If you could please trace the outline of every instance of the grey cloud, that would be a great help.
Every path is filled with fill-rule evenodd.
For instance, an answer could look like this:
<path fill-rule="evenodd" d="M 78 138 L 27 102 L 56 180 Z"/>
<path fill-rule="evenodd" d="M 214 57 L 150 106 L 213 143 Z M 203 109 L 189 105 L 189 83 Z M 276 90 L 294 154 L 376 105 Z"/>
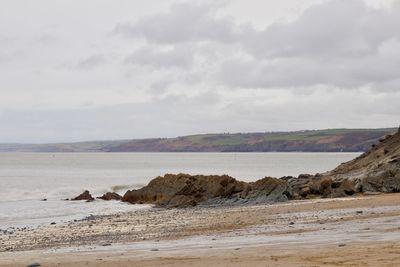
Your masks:
<path fill-rule="evenodd" d="M 248 49 L 256 55 L 271 58 L 304 56 L 333 58 L 334 57 L 353 57 L 358 58 L 372 53 L 376 53 L 380 45 L 386 41 L 400 37 L 400 9 L 394 7 L 391 9 L 377 9 L 367 6 L 363 0 L 333 0 L 310 7 L 299 18 L 292 22 L 288 23 L 277 23 L 260 32 L 253 32 L 249 34 L 248 42 L 244 40 Z"/>
<path fill-rule="evenodd" d="M 145 65 L 157 68 L 167 68 L 174 67 L 183 69 L 187 69 L 191 67 L 194 61 L 194 52 L 190 47 L 184 46 L 176 46 L 171 49 L 162 49 L 154 47 L 146 46 L 139 49 L 125 59 L 124 62 L 128 64 Z"/>
<path fill-rule="evenodd" d="M 45 33 L 34 37 L 33 40 L 40 43 L 45 44 L 53 44 L 53 43 L 58 41 L 59 39 L 54 35 L 49 33 Z"/>
<path fill-rule="evenodd" d="M 369 7 L 361 0 L 339 0 L 326 2 L 308 9 L 297 19 L 289 23 L 274 24 L 263 31 L 250 30 L 244 35 L 248 37 L 241 39 L 244 48 L 252 57 L 238 57 L 225 60 L 217 76 L 220 81 L 230 86 L 239 87 L 274 88 L 292 88 L 308 86 L 327 85 L 351 89 L 366 86 L 370 86 L 377 90 L 383 90 L 382 85 L 389 84 L 400 89 L 398 78 L 400 74 L 400 8 L 380 9 Z"/>
<path fill-rule="evenodd" d="M 83 70 L 88 70 L 100 65 L 105 64 L 107 61 L 105 56 L 101 54 L 94 54 L 80 60 L 75 66 L 75 68 Z"/>
<path fill-rule="evenodd" d="M 91 13 L 89 22 L 86 12 L 75 3 L 64 1 L 69 8 L 54 8 L 51 16 L 43 16 L 39 8 L 25 12 L 23 16 L 14 16 L 21 9 L 10 0 L 6 4 L 14 6 L 14 11 L 1 13 L 6 23 L 0 25 L 0 61 L 1 77 L 0 120 L 2 141 L 39 142 L 174 136 L 194 133 L 287 130 L 340 127 L 383 127 L 397 125 L 400 113 L 400 5 L 384 9 L 372 8 L 360 0 L 314 1 L 319 5 L 298 4 L 310 7 L 301 14 L 291 15 L 288 22 L 280 21 L 268 26 L 261 26 L 264 22 L 251 18 L 251 8 L 245 12 L 230 8 L 231 1 L 225 1 L 226 6 L 208 1 L 182 1 L 175 5 L 162 1 L 117 1 L 114 5 L 104 2 L 101 9 Z M 55 42 L 45 36 L 32 41 L 33 33 L 54 33 L 59 39 Z M 258 0 L 260 8 L 264 10 L 277 3 Z M 308 1 L 286 0 L 287 5 Z M 56 22 L 58 26 L 52 29 L 47 26 Z M 254 24 L 239 24 L 250 19 Z M 107 34 L 108 29 L 114 29 L 114 35 Z M 153 10 L 167 10 L 163 14 Z"/>
<path fill-rule="evenodd" d="M 215 4 L 197 4 L 192 2 L 188 3 L 173 4 L 168 13 L 156 14 L 143 17 L 133 24 L 119 24 L 113 32 L 136 38 L 143 38 L 150 43 L 169 44 L 196 41 L 207 41 L 230 42 L 236 40 L 236 29 L 232 20 L 228 18 L 216 18 L 212 12 L 219 7 Z"/>

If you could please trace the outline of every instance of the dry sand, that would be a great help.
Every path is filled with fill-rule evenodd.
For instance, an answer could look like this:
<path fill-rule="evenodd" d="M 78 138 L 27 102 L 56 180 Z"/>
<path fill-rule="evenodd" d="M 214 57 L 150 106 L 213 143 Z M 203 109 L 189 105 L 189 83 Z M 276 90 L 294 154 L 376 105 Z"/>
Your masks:
<path fill-rule="evenodd" d="M 240 207 L 203 208 L 181 209 L 153 209 L 96 218 L 65 224 L 43 226 L 33 229 L 19 230 L 12 234 L 0 234 L 0 266 L 24 266 L 33 262 L 40 262 L 42 266 L 243 266 L 400 266 L 400 194 L 382 194 L 382 195 L 351 198 L 296 201 L 281 204 Z"/>

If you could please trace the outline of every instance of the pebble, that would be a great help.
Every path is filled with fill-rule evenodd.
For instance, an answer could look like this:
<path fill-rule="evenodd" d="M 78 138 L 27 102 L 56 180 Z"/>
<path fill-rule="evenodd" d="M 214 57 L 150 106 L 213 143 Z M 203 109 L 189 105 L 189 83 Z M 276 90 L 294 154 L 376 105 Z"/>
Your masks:
<path fill-rule="evenodd" d="M 362 214 L 364 212 L 360 210 L 355 212 L 358 214 Z"/>
<path fill-rule="evenodd" d="M 294 222 L 290 222 L 289 225 L 294 225 L 295 223 Z"/>
<path fill-rule="evenodd" d="M 151 251 L 160 251 L 157 249 L 151 249 Z"/>
<path fill-rule="evenodd" d="M 109 243 L 106 243 L 102 244 L 102 246 L 111 246 L 113 244 Z"/>
<path fill-rule="evenodd" d="M 338 247 L 345 247 L 347 245 L 345 244 L 339 244 Z"/>
<path fill-rule="evenodd" d="M 37 262 L 33 262 L 35 263 L 32 263 L 26 266 L 27 267 L 37 267 L 41 266 L 41 264 Z"/>

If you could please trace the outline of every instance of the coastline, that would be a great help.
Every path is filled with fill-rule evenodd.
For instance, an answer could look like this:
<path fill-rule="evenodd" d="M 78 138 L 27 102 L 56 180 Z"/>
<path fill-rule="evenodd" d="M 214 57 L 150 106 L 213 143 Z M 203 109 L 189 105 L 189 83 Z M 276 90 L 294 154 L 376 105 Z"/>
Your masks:
<path fill-rule="evenodd" d="M 154 266 L 163 265 L 184 266 L 189 264 L 195 266 L 203 266 L 209 263 L 216 266 L 241 266 L 250 263 L 254 266 L 264 266 L 269 263 L 275 266 L 298 266 L 302 264 L 314 266 L 324 264 L 328 266 L 346 265 L 357 266 L 375 266 L 378 260 L 390 259 L 385 266 L 394 266 L 400 262 L 394 251 L 399 251 L 400 243 L 400 206 L 400 194 L 381 194 L 373 196 L 365 196 L 334 199 L 322 199 L 291 201 L 284 203 L 235 207 L 202 207 L 183 209 L 154 209 L 103 216 L 94 216 L 83 220 L 61 224 L 41 226 L 35 229 L 16 231 L 13 235 L 0 234 L 0 266 L 25 266 L 32 262 L 39 262 L 44 266 L 106 266 L 112 263 L 121 266 L 131 266 L 140 263 L 141 266 Z M 368 262 L 363 262 L 360 258 L 369 256 Z"/>

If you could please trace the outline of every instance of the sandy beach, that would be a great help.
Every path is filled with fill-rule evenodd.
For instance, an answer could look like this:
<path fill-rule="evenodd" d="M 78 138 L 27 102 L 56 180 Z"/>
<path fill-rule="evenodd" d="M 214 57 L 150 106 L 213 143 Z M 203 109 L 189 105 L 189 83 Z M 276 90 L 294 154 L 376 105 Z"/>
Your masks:
<path fill-rule="evenodd" d="M 107 216 L 93 216 L 84 220 L 27 229 L 16 229 L 14 233 L 0 233 L 0 266 L 26 266 L 31 263 L 38 262 L 43 266 L 144 266 L 264 266 L 398 266 L 400 262 L 400 194 L 381 194 L 370 196 L 362 196 L 349 198 L 304 200 L 273 204 L 235 207 L 201 207 L 182 209 L 165 209 L 151 208 L 129 213 L 123 213 Z"/>

